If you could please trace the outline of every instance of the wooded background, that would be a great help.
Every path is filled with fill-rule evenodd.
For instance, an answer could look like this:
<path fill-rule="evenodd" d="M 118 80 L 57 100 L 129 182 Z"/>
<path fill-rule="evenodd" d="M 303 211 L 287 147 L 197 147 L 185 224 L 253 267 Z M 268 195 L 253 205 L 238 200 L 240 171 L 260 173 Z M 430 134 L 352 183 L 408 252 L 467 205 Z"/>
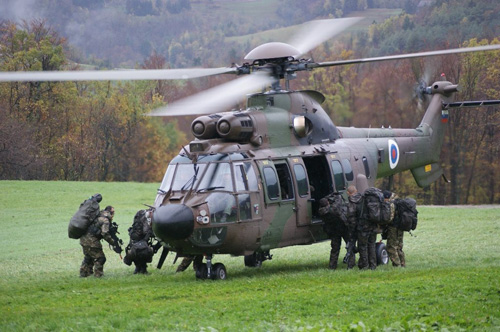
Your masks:
<path fill-rule="evenodd" d="M 500 31 L 500 2 L 489 0 L 414 1 L 410 0 L 321 0 L 215 1 L 159 0 L 61 0 L 7 0 L 0 11 L 0 71 L 27 70 L 109 69 L 118 67 L 143 68 L 219 67 L 242 62 L 245 55 L 259 44 L 270 41 L 285 41 L 297 29 L 295 25 L 313 19 L 352 16 L 366 17 L 360 24 L 312 51 L 310 56 L 319 61 L 365 57 L 499 43 Z M 190 119 L 153 118 L 142 116 L 152 109 L 227 80 L 221 77 L 185 81 L 115 82 L 54 82 L 0 83 L 0 179 L 160 182 L 168 162 L 192 137 L 189 129 Z M 417 127 L 426 108 L 427 100 L 419 100 L 414 87 L 423 79 L 428 85 L 445 75 L 446 79 L 462 86 L 456 100 L 500 99 L 500 52 L 485 52 L 319 69 L 299 75 L 292 83 L 292 89 L 316 89 L 327 96 L 323 106 L 338 126 L 379 127 Z M 452 110 L 442 155 L 442 165 L 450 182 L 438 181 L 423 189 L 417 187 L 410 172 L 395 176 L 395 191 L 404 196 L 412 195 L 425 204 L 491 204 L 500 202 L 499 160 L 500 154 L 500 110 L 498 106 Z"/>

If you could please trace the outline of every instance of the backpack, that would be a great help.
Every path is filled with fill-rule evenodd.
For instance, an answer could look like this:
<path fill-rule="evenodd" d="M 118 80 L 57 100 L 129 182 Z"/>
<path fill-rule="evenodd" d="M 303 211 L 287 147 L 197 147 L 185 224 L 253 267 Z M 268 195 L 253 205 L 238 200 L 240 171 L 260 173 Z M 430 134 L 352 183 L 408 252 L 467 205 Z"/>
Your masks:
<path fill-rule="evenodd" d="M 347 225 L 347 205 L 344 201 L 343 197 L 339 194 L 331 194 L 327 196 L 327 199 L 330 206 L 329 210 L 332 221 Z"/>
<path fill-rule="evenodd" d="M 377 188 L 373 187 L 368 189 L 363 193 L 364 201 L 364 217 L 369 221 L 376 224 L 383 225 L 388 225 L 391 221 L 391 202 L 385 202 L 383 194 L 381 190 Z"/>
<path fill-rule="evenodd" d="M 132 226 L 128 229 L 129 233 L 130 239 L 134 241 L 138 241 L 143 240 L 143 239 L 146 235 L 144 232 L 143 218 L 145 218 L 145 212 L 142 210 L 135 215 L 134 220 Z"/>
<path fill-rule="evenodd" d="M 335 234 L 342 233 L 343 228 L 347 223 L 347 205 L 340 194 L 330 194 L 321 200 L 327 200 L 328 204 L 319 208 L 318 212 L 324 222 L 323 228 L 325 232 L 329 237 Z"/>
<path fill-rule="evenodd" d="M 97 201 L 94 197 L 92 197 L 82 202 L 79 208 L 69 221 L 68 230 L 68 237 L 74 239 L 78 239 L 85 234 L 89 227 L 99 215 L 100 211 L 99 203 Z"/>
<path fill-rule="evenodd" d="M 394 202 L 396 207 L 396 211 L 394 219 L 394 227 L 404 231 L 408 231 L 415 230 L 417 226 L 418 218 L 417 219 L 418 212 L 416 209 L 416 201 L 411 198 L 406 198 L 404 199 L 396 199 Z"/>
<path fill-rule="evenodd" d="M 125 264 L 130 265 L 134 261 L 140 261 L 148 263 L 152 263 L 152 258 L 154 254 L 153 249 L 146 240 L 143 240 L 129 244 L 126 250 L 126 260 L 124 259 Z"/>

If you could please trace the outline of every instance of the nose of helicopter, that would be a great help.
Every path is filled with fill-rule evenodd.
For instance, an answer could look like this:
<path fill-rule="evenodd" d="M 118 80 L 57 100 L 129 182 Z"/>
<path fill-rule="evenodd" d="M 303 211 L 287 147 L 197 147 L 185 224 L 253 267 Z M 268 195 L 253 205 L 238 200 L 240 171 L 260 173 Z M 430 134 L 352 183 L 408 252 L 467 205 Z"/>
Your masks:
<path fill-rule="evenodd" d="M 163 240 L 179 240 L 187 238 L 193 232 L 194 226 L 194 217 L 191 209 L 183 204 L 169 204 L 158 207 L 153 214 L 152 227 L 156 236 Z"/>

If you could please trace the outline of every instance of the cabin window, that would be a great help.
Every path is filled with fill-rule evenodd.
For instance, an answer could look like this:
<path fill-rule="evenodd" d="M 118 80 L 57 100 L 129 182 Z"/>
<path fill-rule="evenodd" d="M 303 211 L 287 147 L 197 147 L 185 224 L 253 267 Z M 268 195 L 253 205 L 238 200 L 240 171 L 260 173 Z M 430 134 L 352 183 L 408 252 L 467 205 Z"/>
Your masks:
<path fill-rule="evenodd" d="M 309 191 L 309 188 L 307 180 L 306 173 L 304 167 L 300 164 L 295 164 L 293 168 L 294 168 L 295 177 L 297 182 L 297 186 L 299 195 L 302 197 L 307 196 Z"/>
<path fill-rule="evenodd" d="M 343 159 L 342 161 L 342 165 L 344 170 L 345 176 L 347 181 L 353 181 L 354 179 L 353 170 L 350 161 L 347 159 Z"/>
<path fill-rule="evenodd" d="M 362 159 L 365 171 L 365 174 L 366 178 L 370 178 L 370 171 L 368 161 L 366 157 L 364 156 L 363 155 Z"/>
<path fill-rule="evenodd" d="M 285 163 L 277 163 L 279 164 L 275 164 L 276 170 L 278 174 L 279 181 L 281 194 L 281 199 L 284 200 L 290 200 L 294 198 L 294 194 L 292 182 L 289 168 L 287 164 Z"/>
<path fill-rule="evenodd" d="M 334 159 L 331 163 L 332 169 L 334 175 L 335 187 L 337 192 L 345 190 L 345 181 L 343 172 L 342 167 L 339 161 Z"/>
<path fill-rule="evenodd" d="M 276 174 L 272 167 L 267 166 L 263 168 L 264 177 L 266 184 L 267 192 L 269 199 L 274 200 L 275 200 L 279 198 L 279 194 L 278 181 Z"/>

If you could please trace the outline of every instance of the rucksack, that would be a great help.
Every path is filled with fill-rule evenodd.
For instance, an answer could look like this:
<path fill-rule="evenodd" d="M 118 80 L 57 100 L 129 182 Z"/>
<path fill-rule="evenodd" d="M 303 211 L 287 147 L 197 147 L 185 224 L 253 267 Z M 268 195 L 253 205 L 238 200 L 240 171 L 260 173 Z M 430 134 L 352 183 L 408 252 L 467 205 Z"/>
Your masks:
<path fill-rule="evenodd" d="M 329 236 L 336 234 L 340 234 L 343 232 L 343 228 L 347 223 L 347 206 L 343 200 L 342 196 L 338 194 L 332 194 L 319 201 L 321 206 L 323 200 L 327 200 L 328 204 L 324 203 L 319 209 L 318 212 L 324 222 L 323 228 L 325 232 Z"/>
<path fill-rule="evenodd" d="M 330 215 L 334 222 L 338 222 L 342 224 L 347 225 L 347 205 L 343 198 L 340 194 L 331 194 L 327 196 L 327 197 L 330 207 L 329 211 Z"/>
<path fill-rule="evenodd" d="M 145 213 L 142 209 L 141 211 L 137 212 L 134 218 L 134 219 L 132 226 L 128 229 L 129 233 L 130 239 L 134 241 L 138 241 L 143 240 L 143 239 L 146 235 L 144 232 L 143 218 L 145 218 Z"/>
<path fill-rule="evenodd" d="M 383 225 L 389 224 L 391 221 L 391 206 L 390 202 L 385 202 L 383 194 L 381 190 L 377 188 L 373 187 L 368 189 L 363 193 L 364 201 L 364 217 L 369 221 L 376 224 Z"/>
<path fill-rule="evenodd" d="M 126 259 L 124 259 L 125 264 L 130 265 L 134 261 L 140 261 L 148 263 L 152 263 L 152 258 L 154 254 L 153 248 L 149 245 L 147 241 L 143 240 L 129 244 L 126 250 Z"/>
<path fill-rule="evenodd" d="M 408 231 L 415 230 L 417 226 L 418 218 L 417 219 L 418 212 L 416 209 L 416 201 L 411 198 L 407 198 L 403 199 L 397 199 L 394 201 L 396 209 L 394 220 L 394 227 L 404 231 Z"/>
<path fill-rule="evenodd" d="M 68 237 L 74 239 L 78 239 L 85 234 L 87 230 L 94 220 L 99 216 L 100 210 L 99 204 L 95 198 L 92 197 L 82 202 L 79 208 L 69 221 L 68 230 Z"/>

